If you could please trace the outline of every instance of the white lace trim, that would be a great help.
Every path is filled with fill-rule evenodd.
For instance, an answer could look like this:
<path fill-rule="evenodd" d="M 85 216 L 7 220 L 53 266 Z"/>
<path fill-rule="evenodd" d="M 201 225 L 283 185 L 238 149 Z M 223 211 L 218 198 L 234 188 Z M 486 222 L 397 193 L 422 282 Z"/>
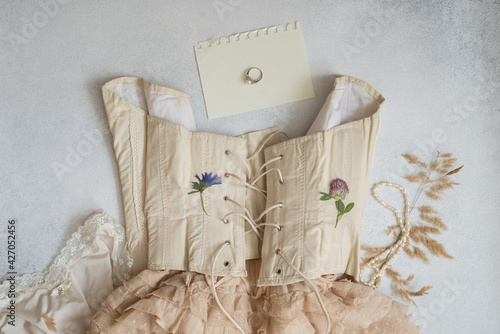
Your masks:
<path fill-rule="evenodd" d="M 132 266 L 132 260 L 127 249 L 124 228 L 102 210 L 88 217 L 83 226 L 80 226 L 67 242 L 61 252 L 47 270 L 38 273 L 26 274 L 16 277 L 16 299 L 20 299 L 26 294 L 42 288 L 52 290 L 63 282 L 69 279 L 70 272 L 70 268 L 77 259 L 84 257 L 97 251 L 96 241 L 101 230 L 108 228 L 114 241 L 111 256 L 113 271 L 113 282 L 116 287 L 130 279 L 130 274 Z M 10 285 L 10 281 L 4 281 L 0 287 L 0 302 L 6 301 Z"/>

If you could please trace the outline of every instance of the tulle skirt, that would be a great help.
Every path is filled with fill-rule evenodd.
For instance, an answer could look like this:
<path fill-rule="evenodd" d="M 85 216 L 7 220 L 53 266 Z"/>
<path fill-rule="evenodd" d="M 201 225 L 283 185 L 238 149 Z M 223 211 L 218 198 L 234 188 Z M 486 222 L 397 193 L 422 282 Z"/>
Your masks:
<path fill-rule="evenodd" d="M 116 290 L 103 302 L 102 307 L 90 321 L 90 333 L 172 333 L 241 334 L 218 306 L 211 290 L 211 279 L 203 274 L 188 272 L 167 273 L 159 271 L 145 270 Z M 325 333 L 327 326 L 327 320 L 316 294 L 306 283 L 298 283 L 282 286 L 256 288 L 251 277 L 223 277 L 216 282 L 217 295 L 226 310 L 243 329 L 247 333 L 283 333 L 292 334 Z M 419 329 L 406 314 L 407 307 L 369 287 L 332 275 L 313 280 L 317 286 L 331 319 L 331 333 L 418 333 Z"/>

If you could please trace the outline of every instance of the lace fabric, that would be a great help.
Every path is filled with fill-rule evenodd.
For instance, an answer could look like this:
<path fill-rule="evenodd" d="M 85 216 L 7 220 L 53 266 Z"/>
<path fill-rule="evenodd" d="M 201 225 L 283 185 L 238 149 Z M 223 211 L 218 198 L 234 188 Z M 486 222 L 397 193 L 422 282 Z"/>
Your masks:
<path fill-rule="evenodd" d="M 130 279 L 130 269 L 132 265 L 132 260 L 127 252 L 124 230 L 124 228 L 102 210 L 100 212 L 92 214 L 86 221 L 71 237 L 49 268 L 42 272 L 29 274 L 25 274 L 16 278 L 16 299 L 19 300 L 26 294 L 42 288 L 52 290 L 69 278 L 70 273 L 69 269 L 76 260 L 96 252 L 97 248 L 96 243 L 98 233 L 109 225 L 109 231 L 112 235 L 114 240 L 112 256 L 114 285 L 119 286 Z M 1 286 L 0 295 L 0 304 L 8 299 L 7 294 L 10 284 L 8 281 L 4 281 Z"/>
<path fill-rule="evenodd" d="M 21 327 L 30 333 L 41 333 L 50 332 L 51 328 L 56 328 L 58 333 L 80 332 L 88 328 L 87 321 L 100 307 L 101 303 L 114 289 L 130 279 L 132 261 L 127 249 L 124 228 L 102 210 L 87 218 L 85 222 L 70 238 L 61 252 L 47 270 L 37 273 L 27 274 L 15 277 L 16 297 L 16 327 L 9 325 L 8 311 L 5 307 L 12 301 L 8 297 L 10 283 L 7 279 L 1 284 L 0 297 L 0 330 L 5 333 L 15 332 Z"/>

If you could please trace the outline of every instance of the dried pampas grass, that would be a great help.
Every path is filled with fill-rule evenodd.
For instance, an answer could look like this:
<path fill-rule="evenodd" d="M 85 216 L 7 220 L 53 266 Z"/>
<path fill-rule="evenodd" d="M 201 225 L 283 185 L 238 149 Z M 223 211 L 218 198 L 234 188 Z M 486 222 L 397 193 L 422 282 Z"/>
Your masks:
<path fill-rule="evenodd" d="M 415 154 L 401 154 L 410 165 L 414 165 L 419 169 L 414 173 L 404 177 L 409 183 L 420 183 L 420 187 L 410 208 L 410 214 L 416 207 L 419 212 L 418 223 L 412 224 L 408 236 L 405 240 L 402 249 L 411 259 L 419 259 L 428 264 L 430 263 L 429 255 L 451 259 L 454 257 L 445 250 L 445 246 L 433 238 L 449 229 L 439 216 L 435 208 L 428 204 L 417 205 L 422 193 L 429 200 L 435 201 L 442 200 L 444 192 L 455 187 L 459 183 L 452 181 L 451 176 L 459 172 L 464 166 L 455 167 L 457 160 L 451 153 L 442 154 L 438 151 L 435 159 L 429 164 L 422 162 Z M 393 282 L 393 288 L 396 295 L 409 302 L 416 305 L 413 298 L 427 294 L 433 286 L 425 286 L 416 290 L 411 290 L 409 286 L 415 275 L 403 279 L 401 274 L 390 268 L 386 262 L 393 256 L 392 251 L 394 245 L 400 238 L 402 231 L 400 226 L 396 224 L 387 227 L 387 235 L 393 234 L 396 240 L 386 247 L 371 247 L 365 246 L 361 248 L 368 253 L 362 260 L 366 264 L 373 260 L 377 265 L 381 264 L 380 268 L 385 268 L 385 273 Z M 380 259 L 380 255 L 388 250 L 391 250 L 385 258 Z M 378 287 L 377 280 L 376 279 L 374 287 Z"/>

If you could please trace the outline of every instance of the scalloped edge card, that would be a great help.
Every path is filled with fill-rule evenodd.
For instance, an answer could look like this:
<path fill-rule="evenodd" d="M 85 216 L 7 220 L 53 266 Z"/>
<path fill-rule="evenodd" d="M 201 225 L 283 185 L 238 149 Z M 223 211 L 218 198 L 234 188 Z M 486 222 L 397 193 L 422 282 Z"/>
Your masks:
<path fill-rule="evenodd" d="M 300 25 L 297 21 L 294 26 L 289 24 L 284 28 L 278 25 L 209 40 L 201 42 L 194 47 L 207 113 L 207 117 L 211 119 L 302 100 L 314 97 L 314 93 Z M 248 84 L 245 80 L 245 74 L 250 67 L 256 67 L 262 70 L 263 77 L 257 84 Z"/>

